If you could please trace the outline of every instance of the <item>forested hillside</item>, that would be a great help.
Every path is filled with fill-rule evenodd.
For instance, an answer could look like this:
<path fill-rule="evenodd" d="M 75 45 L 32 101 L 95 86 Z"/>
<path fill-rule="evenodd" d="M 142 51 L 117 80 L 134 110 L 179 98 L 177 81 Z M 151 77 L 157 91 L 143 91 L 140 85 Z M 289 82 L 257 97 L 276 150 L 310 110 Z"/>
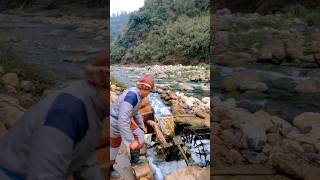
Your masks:
<path fill-rule="evenodd" d="M 114 15 L 110 17 L 110 41 L 111 43 L 115 41 L 121 35 L 125 28 L 129 20 L 130 14 L 131 13 L 124 12 L 119 13 L 121 14 Z"/>
<path fill-rule="evenodd" d="M 159 63 L 174 64 L 178 63 L 187 64 L 191 62 L 209 62 L 209 46 L 210 42 L 209 27 L 209 0 L 146 0 L 144 6 L 130 16 L 127 28 L 122 36 L 118 39 L 115 42 L 111 48 L 111 57 L 113 63 Z"/>

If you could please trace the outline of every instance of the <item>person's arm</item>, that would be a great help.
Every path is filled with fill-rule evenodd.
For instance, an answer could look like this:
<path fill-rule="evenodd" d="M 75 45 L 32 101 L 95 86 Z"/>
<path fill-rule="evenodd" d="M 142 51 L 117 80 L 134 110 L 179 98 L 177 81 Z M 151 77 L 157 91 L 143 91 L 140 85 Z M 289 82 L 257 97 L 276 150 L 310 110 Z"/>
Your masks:
<path fill-rule="evenodd" d="M 29 162 L 28 160 L 27 180 L 40 180 L 44 179 L 53 180 L 63 180 L 67 179 L 69 166 L 71 161 L 73 157 L 73 151 L 74 141 L 68 134 L 64 129 L 56 125 L 51 124 L 51 125 L 46 124 L 40 128 L 34 133 L 30 151 Z M 59 114 L 59 117 L 56 116 L 51 118 L 51 120 L 55 119 L 59 119 L 60 124 L 65 122 L 63 121 L 67 121 L 71 118 L 66 114 L 56 113 Z"/>
<path fill-rule="evenodd" d="M 69 174 L 71 161 L 74 159 L 74 148 L 78 143 L 82 141 L 85 136 L 89 126 L 85 107 L 82 101 L 68 94 L 62 93 L 64 94 L 59 95 L 53 104 L 47 115 L 43 125 L 40 126 L 34 133 L 32 137 L 32 142 L 30 145 L 30 155 L 27 163 L 28 165 L 26 179 L 29 180 L 41 180 L 45 179 L 50 180 L 65 180 Z"/>
<path fill-rule="evenodd" d="M 74 180 L 103 180 L 102 175 L 98 166 L 97 163 L 95 151 L 94 151 L 90 157 L 87 161 L 80 169 L 76 171 L 73 175 Z"/>
<path fill-rule="evenodd" d="M 134 117 L 135 121 L 140 128 L 143 129 L 145 128 L 144 122 L 142 116 L 140 112 L 138 111 L 135 115 Z"/>

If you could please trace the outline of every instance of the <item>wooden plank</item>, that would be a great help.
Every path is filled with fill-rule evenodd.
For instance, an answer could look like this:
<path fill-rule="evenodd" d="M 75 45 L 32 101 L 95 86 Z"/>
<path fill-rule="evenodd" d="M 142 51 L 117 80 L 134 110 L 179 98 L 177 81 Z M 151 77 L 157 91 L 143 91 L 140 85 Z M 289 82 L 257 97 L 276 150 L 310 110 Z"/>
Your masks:
<path fill-rule="evenodd" d="M 176 137 L 173 138 L 173 140 L 175 144 L 178 148 L 179 150 L 182 154 L 185 161 L 187 165 L 188 167 L 190 163 L 189 163 L 188 159 L 185 154 L 184 150 L 181 148 L 181 144 L 183 144 L 181 139 L 180 138 L 176 136 Z"/>

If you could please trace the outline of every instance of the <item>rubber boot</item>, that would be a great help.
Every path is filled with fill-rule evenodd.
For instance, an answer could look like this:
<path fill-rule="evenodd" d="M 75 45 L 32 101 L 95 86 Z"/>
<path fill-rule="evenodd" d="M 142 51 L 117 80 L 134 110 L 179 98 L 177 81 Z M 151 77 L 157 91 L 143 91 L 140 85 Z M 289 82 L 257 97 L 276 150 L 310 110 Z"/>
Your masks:
<path fill-rule="evenodd" d="M 116 170 L 113 168 L 113 164 L 110 168 L 110 177 L 117 179 L 121 177 L 120 173 Z"/>
<path fill-rule="evenodd" d="M 140 150 L 131 150 L 130 155 L 131 153 L 131 161 L 132 165 L 136 165 L 144 163 L 142 162 L 144 161 L 139 158 L 140 156 Z"/>

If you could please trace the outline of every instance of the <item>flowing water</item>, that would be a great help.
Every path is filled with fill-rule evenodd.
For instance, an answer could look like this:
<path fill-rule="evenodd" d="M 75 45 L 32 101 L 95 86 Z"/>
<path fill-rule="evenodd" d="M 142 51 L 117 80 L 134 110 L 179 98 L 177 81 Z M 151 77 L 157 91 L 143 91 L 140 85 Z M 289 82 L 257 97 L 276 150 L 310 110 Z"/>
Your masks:
<path fill-rule="evenodd" d="M 8 46 L 15 50 L 22 55 L 23 59 L 31 63 L 41 65 L 42 68 L 51 75 L 58 86 L 61 85 L 66 84 L 70 81 L 83 78 L 85 66 L 90 60 L 95 58 L 96 54 L 103 48 L 105 47 L 107 42 L 99 42 L 94 40 L 95 34 L 93 33 L 85 33 L 79 32 L 74 29 L 68 29 L 68 28 L 34 21 L 32 17 L 27 16 L 0 14 L 0 29 L 5 32 L 6 37 L 14 38 L 14 42 L 7 42 Z M 65 48 L 72 49 L 77 49 L 81 48 L 86 51 L 80 54 L 82 55 L 80 56 L 87 57 L 88 61 L 80 63 L 68 63 L 64 61 L 64 58 L 75 55 L 79 55 L 79 53 L 66 50 L 64 50 Z M 48 34 L 54 30 L 60 30 L 64 35 L 54 36 Z"/>
<path fill-rule="evenodd" d="M 294 87 L 301 82 L 311 79 L 320 80 L 320 69 L 309 69 L 286 66 L 280 66 L 260 64 L 255 64 L 233 68 L 235 67 L 213 66 L 220 73 L 214 80 L 213 95 L 225 99 L 232 97 L 236 99 L 238 106 L 248 109 L 253 112 L 260 110 L 264 110 L 270 113 L 290 121 L 296 116 L 304 112 L 320 112 L 320 95 L 302 95 L 294 92 Z M 269 88 L 267 92 L 263 94 L 259 93 L 253 94 L 242 94 L 238 93 L 232 94 L 222 91 L 219 82 L 220 79 L 225 76 L 231 75 L 236 72 L 242 71 L 243 70 L 254 70 L 261 81 L 265 83 Z"/>
<path fill-rule="evenodd" d="M 149 164 L 153 172 L 154 176 L 156 180 L 164 180 L 166 176 L 170 174 L 174 171 L 178 169 L 187 167 L 186 163 L 183 159 L 179 160 L 171 161 L 166 162 L 164 156 L 160 154 L 162 153 L 158 153 L 155 147 L 147 148 L 147 157 L 149 161 Z M 124 68 L 118 67 L 111 67 L 111 74 L 116 80 L 129 87 L 131 86 L 135 86 L 135 83 L 143 74 L 132 71 L 129 71 Z M 164 104 L 158 93 L 150 93 L 149 98 L 151 105 L 155 112 L 155 118 L 159 119 L 164 116 L 168 116 L 172 115 L 171 108 Z M 192 165 L 201 166 L 205 166 L 206 164 L 205 159 L 200 157 L 197 153 L 199 149 L 194 147 L 194 142 L 185 145 L 191 150 L 191 158 L 194 164 Z M 171 79 L 156 79 L 157 83 L 157 86 L 164 86 L 168 87 L 170 83 L 175 81 Z M 205 146 L 199 148 L 204 148 L 205 151 L 210 152 L 210 140 L 206 139 L 201 141 Z M 190 83 L 193 87 L 202 86 L 203 84 Z M 196 94 L 196 92 L 192 92 L 188 95 Z M 210 160 L 210 156 L 207 156 L 207 160 Z M 201 142 L 196 142 L 197 145 Z"/>
<path fill-rule="evenodd" d="M 124 84 L 129 87 L 131 86 L 135 86 L 136 81 L 142 76 L 143 76 L 143 73 L 138 72 L 129 70 L 124 67 L 120 66 L 111 66 L 111 75 L 120 82 Z M 184 92 L 185 95 L 189 96 L 193 96 L 198 98 L 201 99 L 201 98 L 210 96 L 210 92 L 201 90 L 204 86 L 209 88 L 209 83 L 203 83 L 187 82 L 182 84 L 188 84 L 189 85 L 195 89 L 191 91 Z M 177 88 L 173 88 L 169 85 L 174 84 L 181 84 L 183 83 L 171 78 L 165 79 L 160 79 L 156 77 L 155 76 L 156 86 L 159 87 L 164 87 L 170 91 L 175 92 L 182 92 Z"/>

